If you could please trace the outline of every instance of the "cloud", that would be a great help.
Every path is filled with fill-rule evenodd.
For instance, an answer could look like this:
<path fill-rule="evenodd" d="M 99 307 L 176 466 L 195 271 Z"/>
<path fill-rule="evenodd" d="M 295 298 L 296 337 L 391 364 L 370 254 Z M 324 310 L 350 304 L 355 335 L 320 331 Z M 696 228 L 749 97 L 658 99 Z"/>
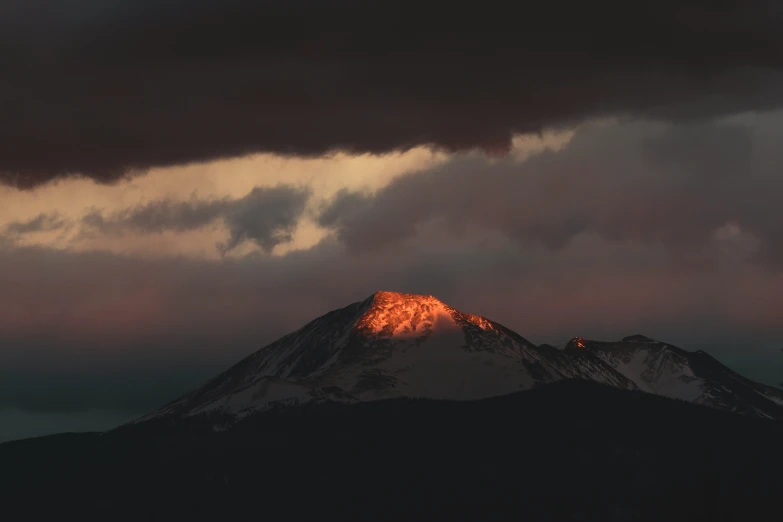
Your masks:
<path fill-rule="evenodd" d="M 84 175 L 108 183 L 150 168 L 263 152 L 313 157 L 335 151 L 381 153 L 425 144 L 453 151 L 478 147 L 491 152 L 508 150 L 513 133 L 527 133 L 596 117 L 629 116 L 683 121 L 779 106 L 783 98 L 781 4 L 771 0 L 735 2 L 666 1 L 634 6 L 615 0 L 526 3 L 524 17 L 504 16 L 508 4 L 493 0 L 467 9 L 430 0 L 370 3 L 347 0 L 287 3 L 232 0 L 97 1 L 79 0 L 54 7 L 42 0 L 4 1 L 0 10 L 0 72 L 6 80 L 0 89 L 3 117 L 0 127 L 0 180 L 27 189 L 63 176 Z"/>
<path fill-rule="evenodd" d="M 167 199 L 152 201 L 139 206 L 114 212 L 107 216 L 100 210 L 92 210 L 82 218 L 83 234 L 89 235 L 102 234 L 121 235 L 129 233 L 151 234 L 171 231 L 182 232 L 200 229 L 220 221 L 228 228 L 229 236 L 227 241 L 217 246 L 224 255 L 250 240 L 269 253 L 278 245 L 291 242 L 297 225 L 302 217 L 312 192 L 307 188 L 279 185 L 271 187 L 255 187 L 244 197 L 237 199 L 228 198 L 205 200 L 193 198 L 187 201 L 174 201 Z"/>
<path fill-rule="evenodd" d="M 83 223 L 92 229 L 104 233 L 120 234 L 130 231 L 146 233 L 160 233 L 166 231 L 183 231 L 192 230 L 204 227 L 223 217 L 235 202 L 227 199 L 205 201 L 196 199 L 178 202 L 166 199 L 146 203 L 135 208 L 118 211 L 107 217 L 99 210 L 92 210 L 82 219 Z"/>
<path fill-rule="evenodd" d="M 6 225 L 5 230 L 5 234 L 12 236 L 20 236 L 33 233 L 42 232 L 47 232 L 61 229 L 67 226 L 67 221 L 61 217 L 58 213 L 42 213 L 37 216 L 29 220 L 12 222 Z"/>
<path fill-rule="evenodd" d="M 405 239 L 416 236 L 420 228 L 431 222 L 442 222 L 455 234 L 469 226 L 498 231 L 523 245 L 542 245 L 551 249 L 562 249 L 578 235 L 594 233 L 610 241 L 636 241 L 651 245 L 660 244 L 686 257 L 701 254 L 710 243 L 720 245 L 725 256 L 763 256 L 783 262 L 779 225 L 783 220 L 783 211 L 770 195 L 783 192 L 783 179 L 778 174 L 783 166 L 783 159 L 774 146 L 783 113 L 770 118 L 778 124 L 754 126 L 744 122 L 728 121 L 672 125 L 637 122 L 611 125 L 586 125 L 577 130 L 570 143 L 558 152 L 543 152 L 521 163 L 512 159 L 494 160 L 473 156 L 460 156 L 434 168 L 398 178 L 374 194 L 343 191 L 321 208 L 319 223 L 332 229 L 352 253 L 395 248 Z"/>
<path fill-rule="evenodd" d="M 291 242 L 295 228 L 304 211 L 311 194 L 309 190 L 298 189 L 284 186 L 280 186 L 270 189 L 256 188 L 236 205 L 226 216 L 226 223 L 230 231 L 230 236 L 227 242 L 218 247 L 224 253 L 231 251 L 244 242 L 249 240 L 255 242 L 266 252 L 270 252 L 279 244 Z"/>

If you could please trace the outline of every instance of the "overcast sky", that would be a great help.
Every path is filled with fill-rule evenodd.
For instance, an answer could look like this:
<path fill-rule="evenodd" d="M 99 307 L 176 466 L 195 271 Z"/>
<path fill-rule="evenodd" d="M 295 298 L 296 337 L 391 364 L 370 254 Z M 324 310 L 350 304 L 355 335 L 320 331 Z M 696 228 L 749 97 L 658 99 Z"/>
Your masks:
<path fill-rule="evenodd" d="M 783 13 L 779 1 L 658 1 L 633 5 L 613 1 L 528 3 L 525 17 L 505 12 L 507 2 L 485 1 L 470 10 L 441 10 L 436 2 L 296 2 L 76 0 L 53 7 L 38 0 L 8 0 L 0 4 L 0 302 L 0 440 L 67 430 L 104 429 L 148 412 L 209 378 L 240 358 L 324 313 L 386 290 L 431 294 L 465 312 L 488 316 L 537 343 L 561 345 L 576 335 L 608 341 L 639 333 L 693 350 L 704 349 L 749 377 L 771 384 L 783 383 Z"/>

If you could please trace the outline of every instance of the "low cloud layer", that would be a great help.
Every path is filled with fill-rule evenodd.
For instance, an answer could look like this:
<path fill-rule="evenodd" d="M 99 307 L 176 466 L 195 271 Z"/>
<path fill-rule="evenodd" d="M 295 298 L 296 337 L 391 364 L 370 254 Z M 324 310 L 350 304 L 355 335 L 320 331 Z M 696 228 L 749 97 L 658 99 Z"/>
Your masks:
<path fill-rule="evenodd" d="M 5 235 L 11 238 L 18 236 L 34 233 L 43 232 L 47 232 L 64 228 L 67 224 L 66 220 L 56 213 L 45 214 L 43 213 L 29 220 L 10 222 L 4 229 Z"/>
<path fill-rule="evenodd" d="M 256 188 L 238 203 L 225 215 L 226 224 L 230 232 L 230 236 L 226 243 L 219 246 L 222 253 L 230 252 L 245 241 L 253 241 L 266 252 L 271 252 L 277 244 L 290 243 L 293 239 L 293 233 L 305 210 L 310 194 L 308 190 L 285 187 L 280 187 L 273 189 Z"/>
<path fill-rule="evenodd" d="M 539 2 L 525 5 L 522 16 L 509 16 L 507 3 L 492 1 L 466 9 L 427 0 L 371 3 L 343 0 L 327 2 L 245 2 L 238 0 L 120 0 L 113 2 L 81 0 L 54 5 L 40 0 L 9 0 L 0 7 L 0 72 L 5 80 L 0 88 L 0 181 L 27 189 L 63 176 L 82 174 L 107 183 L 153 167 L 229 157 L 265 151 L 306 157 L 336 151 L 383 153 L 425 144 L 449 150 L 481 148 L 492 153 L 508 150 L 512 135 L 604 116 L 638 116 L 681 121 L 700 120 L 740 111 L 771 109 L 783 102 L 782 7 L 774 0 L 745 0 L 740 2 L 666 1 L 631 6 L 616 0 Z"/>
<path fill-rule="evenodd" d="M 390 185 L 374 194 L 343 191 L 325 205 L 318 218 L 321 225 L 332 228 L 352 252 L 393 248 L 403 240 L 416 235 L 420 227 L 431 222 L 443 222 L 456 234 L 470 226 L 497 231 L 525 245 L 537 245 L 559 250 L 581 234 L 596 234 L 609 241 L 636 242 L 653 246 L 659 244 L 693 262 L 719 246 L 726 260 L 736 257 L 768 258 L 778 264 L 783 262 L 783 243 L 780 225 L 783 221 L 783 210 L 772 195 L 783 193 L 783 158 L 778 151 L 780 113 L 766 121 L 756 118 L 753 125 L 739 120 L 674 126 L 645 123 L 583 126 L 562 151 L 543 153 L 524 162 L 510 160 L 490 161 L 476 157 L 458 157 L 436 168 L 395 179 Z"/>
<path fill-rule="evenodd" d="M 237 203 L 229 199 L 207 200 L 174 201 L 166 199 L 149 202 L 134 208 L 118 211 L 108 215 L 99 210 L 90 211 L 81 221 L 93 232 L 104 234 L 124 234 L 129 232 L 152 233 L 160 233 L 168 231 L 185 231 L 198 229 L 209 225 L 221 218 Z"/>
<path fill-rule="evenodd" d="M 270 253 L 275 247 L 292 241 L 294 231 L 304 213 L 311 194 L 310 189 L 281 185 L 274 187 L 256 187 L 243 198 L 233 200 L 228 198 L 207 200 L 193 198 L 188 201 L 157 200 L 132 208 L 119 211 L 106 215 L 100 210 L 91 210 L 81 221 L 83 235 L 94 235 L 152 234 L 168 232 L 182 232 L 196 230 L 219 223 L 227 228 L 229 235 L 228 240 L 216 246 L 224 255 L 248 241 L 255 243 L 266 253 Z"/>

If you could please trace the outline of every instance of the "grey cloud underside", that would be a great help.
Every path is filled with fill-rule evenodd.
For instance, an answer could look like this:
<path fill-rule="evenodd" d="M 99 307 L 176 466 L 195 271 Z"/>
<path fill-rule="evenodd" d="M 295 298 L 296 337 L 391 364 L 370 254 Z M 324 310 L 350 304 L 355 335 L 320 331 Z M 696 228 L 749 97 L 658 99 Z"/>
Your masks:
<path fill-rule="evenodd" d="M 165 199 L 150 202 L 131 209 L 127 209 L 106 215 L 101 210 L 91 210 L 82 220 L 83 224 L 96 231 L 106 234 L 120 234 L 132 231 L 147 233 L 158 233 L 168 231 L 185 231 L 198 229 L 209 225 L 225 215 L 235 203 L 229 199 L 213 200 L 195 200 L 180 202 Z"/>
<path fill-rule="evenodd" d="M 107 215 L 98 210 L 93 210 L 82 219 L 83 234 L 121 234 L 132 232 L 150 234 L 170 231 L 181 232 L 200 229 L 222 220 L 230 232 L 228 240 L 217 247 L 225 254 L 247 241 L 254 242 L 267 252 L 271 252 L 277 245 L 289 242 L 311 196 L 310 189 L 283 185 L 273 187 L 257 187 L 242 198 L 232 200 L 227 198 L 208 200 L 192 199 L 188 201 L 157 200 L 137 207 L 120 211 Z"/>
<path fill-rule="evenodd" d="M 305 210 L 306 205 L 311 195 L 309 190 L 281 186 L 274 189 L 255 188 L 244 198 L 238 201 L 236 206 L 225 216 L 226 223 L 230 231 L 230 236 L 227 241 L 219 246 L 222 252 L 229 252 L 247 240 L 251 240 L 260 246 L 265 252 L 270 252 L 276 245 L 292 241 L 294 231 Z"/>
<path fill-rule="evenodd" d="M 34 233 L 51 231 L 61 229 L 67 226 L 68 222 L 57 213 L 43 213 L 31 219 L 23 221 L 14 221 L 5 226 L 4 233 L 11 237 Z"/>
<path fill-rule="evenodd" d="M 639 123 L 582 126 L 563 150 L 539 154 L 523 162 L 511 158 L 495 162 L 472 156 L 458 157 L 435 168 L 398 178 L 375 194 L 342 191 L 320 210 L 319 224 L 332 228 L 352 252 L 390 248 L 417 234 L 420 227 L 434 221 L 443 223 L 457 233 L 470 226 L 499 231 L 522 244 L 539 244 L 551 249 L 560 249 L 578 235 L 594 233 L 612 241 L 626 241 L 665 245 L 668 251 L 695 254 L 719 250 L 722 258 L 738 260 L 754 256 L 778 263 L 782 260 L 781 226 L 783 213 L 775 195 L 783 192 L 783 159 L 777 145 L 781 136 L 781 113 L 730 121 L 670 125 Z"/>
<path fill-rule="evenodd" d="M 778 107 L 783 97 L 781 10 L 779 2 L 756 0 L 738 2 L 666 1 L 630 6 L 615 0 L 540 2 L 523 5 L 521 16 L 511 16 L 507 2 L 491 1 L 466 9 L 431 1 L 375 3 L 349 1 L 317 2 L 165 1 L 71 2 L 54 7 L 34 1 L 4 2 L 0 10 L 0 72 L 6 80 L 0 90 L 0 180 L 30 188 L 57 177 L 80 173 L 107 183 L 152 166 L 199 161 L 263 151 L 308 156 L 335 150 L 380 153 L 425 144 L 450 150 L 479 147 L 493 152 L 508 149 L 511 135 L 606 115 L 628 115 L 679 120 L 699 119 L 745 110 Z"/>

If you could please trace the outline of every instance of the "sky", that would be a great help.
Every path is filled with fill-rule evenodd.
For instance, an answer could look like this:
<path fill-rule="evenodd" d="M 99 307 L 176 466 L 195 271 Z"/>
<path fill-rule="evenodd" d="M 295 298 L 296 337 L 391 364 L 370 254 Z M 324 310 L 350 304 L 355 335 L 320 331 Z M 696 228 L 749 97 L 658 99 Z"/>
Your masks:
<path fill-rule="evenodd" d="M 783 383 L 783 88 L 783 6 L 774 0 L 645 2 L 629 7 L 615 0 L 527 2 L 522 15 L 507 12 L 508 3 L 488 0 L 465 11 L 428 0 L 366 3 L 346 0 L 282 2 L 223 0 L 75 0 L 54 5 L 39 0 L 7 0 L 0 4 L 0 282 L 0 441 L 61 431 L 106 429 L 148 413 L 247 355 L 326 312 L 364 299 L 379 289 L 434 295 L 459 310 L 492 318 L 536 343 L 562 345 L 574 336 L 610 341 L 639 333 L 692 350 L 703 349 L 746 376 L 774 385 Z"/>

